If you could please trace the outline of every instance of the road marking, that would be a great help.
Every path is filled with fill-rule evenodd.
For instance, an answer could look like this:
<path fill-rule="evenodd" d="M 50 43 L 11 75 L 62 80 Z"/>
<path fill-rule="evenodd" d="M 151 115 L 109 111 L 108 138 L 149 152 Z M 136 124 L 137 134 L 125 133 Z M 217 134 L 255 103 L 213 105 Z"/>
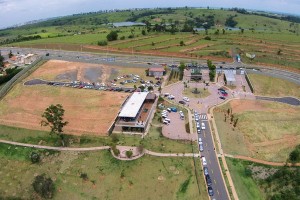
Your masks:
<path fill-rule="evenodd" d="M 215 184 L 216 184 L 216 180 L 214 179 Z"/>
<path fill-rule="evenodd" d="M 211 170 L 211 171 L 213 175 L 213 170 Z"/>
<path fill-rule="evenodd" d="M 218 189 L 217 191 L 218 195 L 220 195 Z"/>
<path fill-rule="evenodd" d="M 210 165 L 211 163 L 211 161 L 209 160 Z"/>

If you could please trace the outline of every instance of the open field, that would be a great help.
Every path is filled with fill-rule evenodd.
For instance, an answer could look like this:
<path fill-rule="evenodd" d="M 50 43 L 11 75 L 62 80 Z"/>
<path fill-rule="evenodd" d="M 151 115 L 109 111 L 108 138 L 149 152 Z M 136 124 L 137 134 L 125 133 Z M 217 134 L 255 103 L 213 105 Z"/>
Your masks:
<path fill-rule="evenodd" d="M 7 174 L 1 179 L 0 186 L 0 194 L 1 198 L 16 197 L 27 199 L 33 198 L 33 190 L 31 184 L 35 176 L 40 174 L 45 173 L 54 180 L 56 187 L 56 191 L 54 199 L 61 199 L 67 197 L 74 200 L 81 199 L 197 199 L 208 200 L 204 185 L 205 185 L 200 168 L 200 161 L 196 159 L 196 169 L 192 158 L 161 158 L 146 156 L 137 160 L 125 162 L 117 160 L 111 156 L 110 152 L 106 151 L 82 153 L 74 152 L 49 152 L 41 150 L 33 150 L 39 151 L 42 156 L 42 161 L 38 164 L 31 164 L 28 156 L 33 149 L 0 144 L 0 159 L 1 167 L 0 174 Z M 83 173 L 87 174 L 88 180 L 84 180 L 79 177 Z M 198 177 L 200 192 L 198 189 L 197 181 L 196 177 Z"/>
<path fill-rule="evenodd" d="M 279 103 L 262 101 L 242 100 L 233 100 L 228 103 L 215 109 L 214 114 L 223 149 L 224 149 L 225 153 L 236 155 L 242 155 L 269 161 L 280 162 L 285 162 L 287 159 L 289 154 L 300 141 L 300 108 Z M 230 117 L 227 116 L 226 122 L 224 122 L 225 117 L 224 115 L 227 111 L 230 107 L 234 116 L 234 120 L 238 119 L 237 125 L 234 131 L 231 123 L 230 125 Z"/>
<path fill-rule="evenodd" d="M 258 74 L 250 74 L 248 75 L 253 85 L 255 92 L 256 95 L 271 96 L 277 97 L 288 96 L 292 96 L 300 98 L 300 86 L 294 83 L 278 78 L 271 77 Z"/>
<path fill-rule="evenodd" d="M 45 85 L 24 86 L 22 83 L 18 83 L 1 101 L 0 110 L 0 124 L 39 130 L 47 130 L 40 126 L 41 116 L 44 110 L 51 104 L 62 104 L 65 110 L 65 118 L 69 123 L 65 130 L 66 133 L 81 135 L 82 134 L 106 135 L 109 127 L 112 123 L 119 110 L 121 105 L 129 94 L 112 92 L 108 92 L 61 87 L 53 87 Z M 57 77 L 61 75 L 63 80 L 68 75 L 72 74 L 71 70 L 80 68 L 79 63 L 65 63 L 53 61 L 54 62 L 48 62 L 35 71 L 32 75 L 22 81 L 30 80 L 33 78 L 41 78 L 53 80 L 53 77 Z M 110 75 L 104 72 L 101 77 Z M 80 73 L 77 73 L 77 79 L 79 79 Z M 66 64 L 66 68 L 64 69 L 64 64 Z M 107 76 L 102 79 L 105 80 Z"/>
<path fill-rule="evenodd" d="M 4 42 L 6 46 L 21 46 L 32 48 L 59 49 L 94 52 L 107 51 L 123 53 L 146 54 L 151 55 L 172 56 L 206 60 L 222 61 L 231 62 L 232 50 L 240 54 L 243 62 L 277 67 L 296 71 L 300 72 L 300 57 L 299 50 L 300 46 L 299 37 L 299 23 L 295 22 L 287 21 L 283 19 L 275 19 L 273 14 L 269 17 L 263 16 L 259 16 L 259 13 L 249 13 L 245 14 L 231 10 L 184 8 L 176 9 L 158 9 L 134 11 L 134 16 L 130 11 L 126 11 L 109 13 L 91 13 L 73 16 L 68 16 L 55 19 L 51 19 L 40 23 L 27 25 L 10 29 L 0 30 L 0 42 Z M 203 28 L 201 20 L 208 20 L 209 16 L 213 22 L 206 32 L 201 30 L 193 34 L 189 31 L 183 31 L 184 24 L 189 21 L 194 22 L 193 27 Z M 111 23 L 124 21 L 149 22 L 150 27 L 135 26 L 129 27 L 112 27 Z M 105 40 L 107 35 L 111 30 L 118 31 L 118 40 L 108 42 L 108 46 L 97 46 L 98 42 Z M 20 37 L 37 36 L 41 36 L 41 39 L 16 42 L 13 39 Z M 233 29 L 226 27 L 225 23 L 229 16 L 234 16 L 233 18 L 237 23 Z M 246 57 L 246 52 L 257 55 L 253 61 Z M 174 34 L 170 34 L 171 24 L 175 25 L 176 30 Z M 163 26 L 162 30 L 154 30 L 159 25 Z M 179 45 L 182 40 L 183 45 Z M 206 35 L 210 38 L 205 39 Z M 5 42 L 7 40 L 12 40 L 9 42 Z"/>

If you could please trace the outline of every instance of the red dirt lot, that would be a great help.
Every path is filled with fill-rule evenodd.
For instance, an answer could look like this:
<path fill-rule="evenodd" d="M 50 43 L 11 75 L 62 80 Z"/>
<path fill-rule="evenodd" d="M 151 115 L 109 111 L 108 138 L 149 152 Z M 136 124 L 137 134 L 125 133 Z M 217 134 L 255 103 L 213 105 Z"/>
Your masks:
<path fill-rule="evenodd" d="M 116 92 L 101 91 L 82 89 L 63 87 L 59 87 L 44 85 L 24 86 L 23 83 L 18 83 L 0 102 L 0 124 L 38 130 L 49 130 L 49 128 L 41 127 L 40 122 L 42 119 L 41 115 L 48 106 L 52 104 L 62 104 L 65 110 L 65 118 L 69 123 L 65 128 L 65 132 L 69 134 L 81 135 L 83 134 L 106 135 L 109 128 L 116 116 L 122 104 L 128 95 L 124 93 Z M 38 78 L 46 75 L 51 76 L 55 76 L 60 73 L 64 73 L 75 67 L 79 68 L 85 65 L 85 63 L 76 63 L 51 61 L 45 64 L 38 69 L 23 81 L 24 82 L 33 78 Z"/>

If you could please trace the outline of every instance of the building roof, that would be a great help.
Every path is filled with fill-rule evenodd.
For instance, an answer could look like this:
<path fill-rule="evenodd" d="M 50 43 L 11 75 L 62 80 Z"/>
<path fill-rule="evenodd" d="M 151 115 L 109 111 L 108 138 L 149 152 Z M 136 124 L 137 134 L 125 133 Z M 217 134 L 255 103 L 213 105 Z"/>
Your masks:
<path fill-rule="evenodd" d="M 165 71 L 164 68 L 163 68 L 157 67 L 159 68 L 151 68 L 150 67 L 149 72 L 164 72 Z"/>
<path fill-rule="evenodd" d="M 119 117 L 131 117 L 133 118 L 137 116 L 138 112 L 143 104 L 148 94 L 148 92 L 134 92 L 132 95 L 125 104 L 121 110 Z"/>
<path fill-rule="evenodd" d="M 224 73 L 226 77 L 227 82 L 235 82 L 236 81 L 233 70 L 224 70 Z"/>
<path fill-rule="evenodd" d="M 146 100 L 155 100 L 156 96 L 156 94 L 152 93 L 148 93 L 146 97 Z"/>

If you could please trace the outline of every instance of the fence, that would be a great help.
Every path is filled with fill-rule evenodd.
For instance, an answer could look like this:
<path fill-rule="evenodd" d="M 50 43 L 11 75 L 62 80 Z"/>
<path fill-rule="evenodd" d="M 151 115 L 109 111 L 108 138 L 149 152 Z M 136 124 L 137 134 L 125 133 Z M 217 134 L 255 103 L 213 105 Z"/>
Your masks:
<path fill-rule="evenodd" d="M 253 94 L 254 92 L 254 88 L 250 80 L 246 71 L 245 72 L 245 77 L 250 89 Z"/>
<path fill-rule="evenodd" d="M 29 70 L 33 69 L 39 62 L 43 61 L 42 57 L 40 57 L 31 64 L 27 66 L 21 71 L 17 74 L 10 80 L 6 83 L 0 91 L 0 101 L 9 91 L 17 82 L 21 77 L 24 78 L 29 75 L 32 71 Z"/>

